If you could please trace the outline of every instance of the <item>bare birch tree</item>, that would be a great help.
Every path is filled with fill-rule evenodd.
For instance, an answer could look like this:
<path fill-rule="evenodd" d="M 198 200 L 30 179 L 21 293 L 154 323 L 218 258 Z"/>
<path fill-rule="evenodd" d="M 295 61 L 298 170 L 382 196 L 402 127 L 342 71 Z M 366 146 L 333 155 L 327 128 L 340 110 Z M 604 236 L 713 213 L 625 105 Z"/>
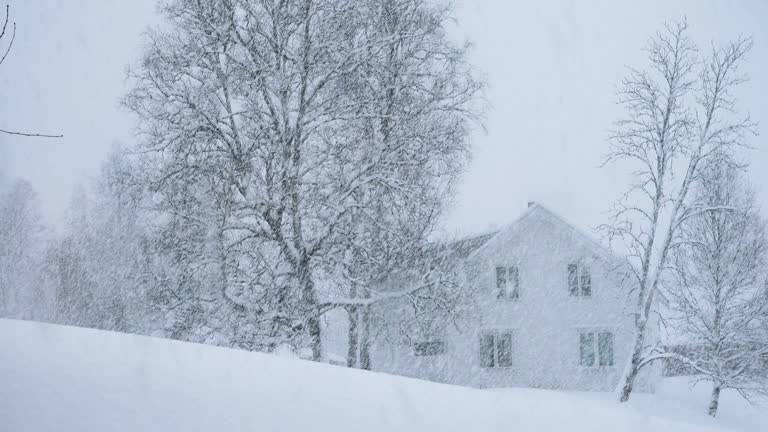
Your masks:
<path fill-rule="evenodd" d="M 691 200 L 688 193 L 698 178 L 709 165 L 730 163 L 734 148 L 745 145 L 745 136 L 755 130 L 748 116 L 739 116 L 733 91 L 746 79 L 738 70 L 752 44 L 750 39 L 739 39 L 720 48 L 715 47 L 700 61 L 696 48 L 687 35 L 687 22 L 669 24 L 651 40 L 648 47 L 650 66 L 647 70 L 631 69 L 620 90 L 619 99 L 627 111 L 627 119 L 617 122 L 607 161 L 625 161 L 635 167 L 634 176 L 636 181 L 613 209 L 612 223 L 604 227 L 610 239 L 621 239 L 627 242 L 637 289 L 633 291 L 634 310 L 636 322 L 631 355 L 620 383 L 620 401 L 628 401 L 639 371 L 654 348 L 647 343 L 646 338 L 661 280 L 668 264 L 669 253 L 678 243 L 682 224 L 690 217 L 712 209 Z"/>
<path fill-rule="evenodd" d="M 768 309 L 767 273 L 768 243 L 765 224 L 758 212 L 753 192 L 746 187 L 733 167 L 715 167 L 708 169 L 695 191 L 701 204 L 710 208 L 728 207 L 733 209 L 704 211 L 688 218 L 681 226 L 682 244 L 674 250 L 674 282 L 667 291 L 671 300 L 670 306 L 674 313 L 669 320 L 671 328 L 680 334 L 693 348 L 688 360 L 701 380 L 712 381 L 712 393 L 708 411 L 711 416 L 716 416 L 721 389 L 732 388 L 747 397 L 751 391 L 768 390 L 768 378 L 760 368 L 759 359 L 768 352 L 768 341 L 761 332 L 759 318 Z"/>
<path fill-rule="evenodd" d="M 465 59 L 466 46 L 454 46 L 445 40 L 445 27 L 451 9 L 444 5 L 431 5 L 418 0 L 371 1 L 357 2 L 363 9 L 369 39 L 375 47 L 356 71 L 340 83 L 355 99 L 365 101 L 358 116 L 348 129 L 362 146 L 355 147 L 343 159 L 360 161 L 371 168 L 368 175 L 373 180 L 360 187 L 351 198 L 354 203 L 340 225 L 334 241 L 338 251 L 329 254 L 332 269 L 342 269 L 338 274 L 340 284 L 348 289 L 348 297 L 342 303 L 349 313 L 350 325 L 348 364 L 366 368 L 370 365 L 367 347 L 371 344 L 371 307 L 380 308 L 394 301 L 392 292 L 379 292 L 381 281 L 392 273 L 402 273 L 407 268 L 417 268 L 427 271 L 429 277 L 415 276 L 410 289 L 400 289 L 403 298 L 424 294 L 436 281 L 424 282 L 437 273 L 426 269 L 439 265 L 439 257 L 429 256 L 424 251 L 436 249 L 426 242 L 451 199 L 454 183 L 468 160 L 468 120 L 478 120 L 479 105 L 474 102 L 481 84 L 471 78 Z"/>

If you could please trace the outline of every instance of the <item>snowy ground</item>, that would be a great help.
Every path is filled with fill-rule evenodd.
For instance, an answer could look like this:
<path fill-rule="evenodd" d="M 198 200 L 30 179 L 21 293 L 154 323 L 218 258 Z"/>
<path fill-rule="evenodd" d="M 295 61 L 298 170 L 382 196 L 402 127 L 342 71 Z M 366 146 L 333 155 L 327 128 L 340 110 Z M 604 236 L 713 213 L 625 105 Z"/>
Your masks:
<path fill-rule="evenodd" d="M 684 379 L 667 380 L 656 395 L 636 395 L 628 406 L 616 404 L 608 393 L 571 393 L 531 389 L 475 390 L 297 360 L 153 338 L 20 321 L 0 320 L 0 430 L 5 431 L 290 431 L 376 432 L 381 431 L 566 431 L 570 432 L 603 431 L 768 431 L 768 406 L 752 407 L 726 391 L 718 420 L 704 415 L 708 388 L 689 389 Z"/>

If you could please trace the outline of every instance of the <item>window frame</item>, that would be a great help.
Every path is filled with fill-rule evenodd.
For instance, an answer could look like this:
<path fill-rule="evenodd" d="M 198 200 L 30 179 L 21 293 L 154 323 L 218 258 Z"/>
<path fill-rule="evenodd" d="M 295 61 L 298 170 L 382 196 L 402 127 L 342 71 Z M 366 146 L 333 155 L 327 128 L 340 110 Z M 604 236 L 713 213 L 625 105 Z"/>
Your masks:
<path fill-rule="evenodd" d="M 507 369 L 515 367 L 514 354 L 514 339 L 515 330 L 499 329 L 496 330 L 482 330 L 479 334 L 479 363 L 481 368 L 486 369 Z M 501 337 L 509 337 L 509 355 L 508 364 L 502 365 L 499 364 L 499 349 Z M 491 363 L 487 366 L 484 357 L 483 359 L 484 352 L 483 348 L 484 344 L 484 338 L 491 337 L 493 342 L 492 349 L 492 356 Z"/>
<path fill-rule="evenodd" d="M 615 368 L 616 362 L 616 331 L 612 328 L 582 328 L 577 330 L 576 340 L 577 342 L 577 363 L 580 369 L 604 369 Z M 582 337 L 588 334 L 592 337 L 591 347 L 593 360 L 592 365 L 586 365 L 582 364 Z M 611 344 L 611 364 L 602 365 L 602 356 L 600 340 L 601 335 L 610 334 Z"/>
<path fill-rule="evenodd" d="M 573 297 L 589 299 L 593 297 L 593 292 L 592 273 L 590 267 L 581 262 L 569 262 L 566 267 L 566 285 L 569 293 L 569 297 Z M 574 289 L 573 282 L 575 282 L 575 291 Z M 572 271 L 573 268 L 575 272 Z"/>
<path fill-rule="evenodd" d="M 498 265 L 494 266 L 496 284 L 495 287 L 496 296 L 497 300 L 519 301 L 521 296 L 520 281 L 520 266 L 516 264 L 509 265 Z M 503 270 L 503 276 L 501 272 L 499 272 Z"/>
<path fill-rule="evenodd" d="M 427 341 L 421 341 L 413 343 L 413 355 L 416 357 L 431 357 L 443 355 L 445 352 L 445 342 L 441 340 L 431 340 Z M 435 350 L 434 348 L 439 346 L 439 349 Z"/>

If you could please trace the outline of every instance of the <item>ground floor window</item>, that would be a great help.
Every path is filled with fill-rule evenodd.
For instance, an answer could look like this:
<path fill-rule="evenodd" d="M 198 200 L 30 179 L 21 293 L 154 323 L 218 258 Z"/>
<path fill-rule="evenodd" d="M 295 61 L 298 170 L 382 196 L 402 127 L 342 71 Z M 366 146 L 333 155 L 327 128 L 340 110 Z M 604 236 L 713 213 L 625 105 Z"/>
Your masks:
<path fill-rule="evenodd" d="M 439 355 L 444 353 L 444 342 L 440 341 L 430 341 L 426 342 L 419 342 L 414 345 L 414 356 L 430 356 Z"/>
<path fill-rule="evenodd" d="M 512 366 L 512 332 L 485 332 L 480 335 L 480 365 L 487 368 L 506 367 Z"/>
<path fill-rule="evenodd" d="M 585 331 L 579 334 L 580 365 L 585 367 L 604 366 L 614 366 L 614 334 L 608 331 L 598 332 Z"/>

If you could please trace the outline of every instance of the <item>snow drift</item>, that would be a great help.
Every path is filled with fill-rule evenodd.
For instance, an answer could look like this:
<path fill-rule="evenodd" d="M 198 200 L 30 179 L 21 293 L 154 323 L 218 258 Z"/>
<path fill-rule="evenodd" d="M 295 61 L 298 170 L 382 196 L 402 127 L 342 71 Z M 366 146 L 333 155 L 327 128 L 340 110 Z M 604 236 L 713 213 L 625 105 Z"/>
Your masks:
<path fill-rule="evenodd" d="M 710 419 L 704 414 L 706 395 L 689 392 L 683 381 L 671 382 L 658 395 L 638 395 L 628 406 L 615 403 L 612 395 L 601 393 L 570 393 L 532 389 L 476 390 L 268 355 L 147 337 L 22 321 L 0 320 L 0 429 L 10 431 L 287 431 L 499 431 L 674 431 L 766 430 L 768 417 L 726 393 L 722 406 L 722 418 Z"/>

